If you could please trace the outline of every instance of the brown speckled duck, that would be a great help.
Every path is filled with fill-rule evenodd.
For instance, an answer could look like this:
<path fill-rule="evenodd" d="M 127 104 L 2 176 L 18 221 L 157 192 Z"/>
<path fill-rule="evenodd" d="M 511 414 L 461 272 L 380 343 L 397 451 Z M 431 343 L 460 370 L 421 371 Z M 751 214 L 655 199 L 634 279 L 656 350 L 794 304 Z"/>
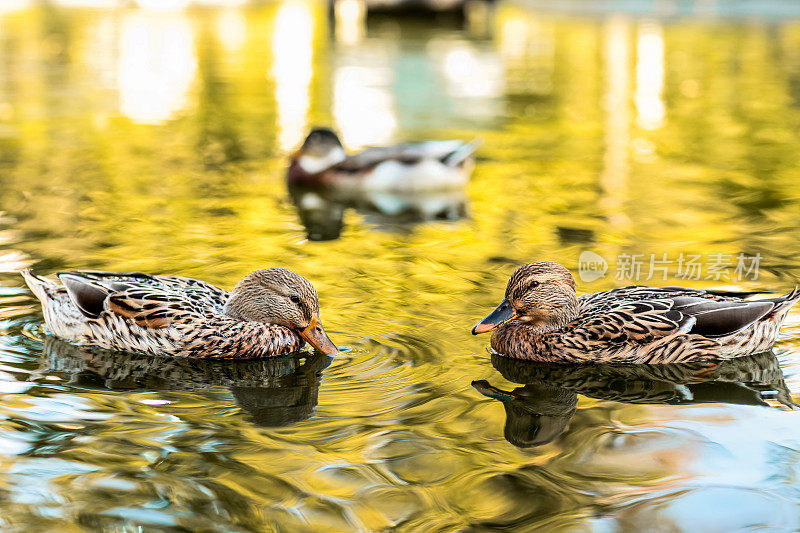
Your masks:
<path fill-rule="evenodd" d="M 465 143 L 458 141 L 433 141 L 368 148 L 359 153 L 348 156 L 336 134 L 328 128 L 318 128 L 311 131 L 298 151 L 292 156 L 287 175 L 288 184 L 368 191 L 416 192 L 423 191 L 456 189 L 467 185 L 472 169 L 472 157 L 480 142 Z"/>
<path fill-rule="evenodd" d="M 606 363 L 610 362 L 656 364 L 725 359 L 765 351 L 773 344 L 788 311 L 800 298 L 798 288 L 781 297 L 751 301 L 743 300 L 755 293 L 670 287 L 630 286 L 576 297 L 574 279 L 567 269 L 555 262 L 535 262 L 520 267 L 509 280 L 503 301 L 494 311 L 473 327 L 473 334 L 492 331 L 491 346 L 497 352 L 513 358 L 560 363 Z"/>
<path fill-rule="evenodd" d="M 53 335 L 78 344 L 147 354 L 227 359 L 256 359 L 286 354 L 299 350 L 306 342 L 325 355 L 337 354 L 337 349 L 322 328 L 317 293 L 309 281 L 283 267 L 255 271 L 248 275 L 230 292 L 196 279 L 176 276 L 156 276 L 135 272 L 114 272 L 82 271 L 57 273 L 63 285 L 32 274 L 29 270 L 21 272 L 25 281 L 42 304 L 46 325 Z"/>

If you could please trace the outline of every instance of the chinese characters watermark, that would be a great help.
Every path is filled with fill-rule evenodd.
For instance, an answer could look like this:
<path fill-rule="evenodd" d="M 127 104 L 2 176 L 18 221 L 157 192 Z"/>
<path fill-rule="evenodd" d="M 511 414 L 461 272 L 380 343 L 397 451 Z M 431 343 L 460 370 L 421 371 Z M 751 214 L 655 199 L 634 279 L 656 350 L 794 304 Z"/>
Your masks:
<path fill-rule="evenodd" d="M 614 268 L 610 269 L 608 261 L 597 253 L 590 251 L 580 253 L 578 269 L 580 279 L 584 282 L 590 282 L 604 277 L 611 269 L 617 281 L 630 281 L 634 282 L 656 280 L 664 281 L 671 277 L 684 280 L 702 280 L 725 281 L 757 280 L 762 256 L 758 253 L 751 255 L 742 253 L 734 254 L 715 253 L 707 254 L 699 254 L 681 253 L 676 256 L 665 254 L 636 254 L 622 253 L 617 256 Z"/>

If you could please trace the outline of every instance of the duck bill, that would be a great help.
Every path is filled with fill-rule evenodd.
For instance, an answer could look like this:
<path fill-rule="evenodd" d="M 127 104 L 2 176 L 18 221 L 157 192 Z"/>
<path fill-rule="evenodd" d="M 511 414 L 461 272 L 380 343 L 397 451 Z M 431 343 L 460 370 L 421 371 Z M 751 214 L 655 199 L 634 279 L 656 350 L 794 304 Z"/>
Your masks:
<path fill-rule="evenodd" d="M 300 336 L 317 351 L 325 355 L 334 355 L 338 354 L 338 349 L 329 338 L 323 328 L 319 317 L 315 316 L 304 330 L 299 331 Z"/>
<path fill-rule="evenodd" d="M 472 381 L 471 385 L 480 393 L 489 398 L 504 402 L 508 402 L 514 400 L 515 396 L 511 393 L 502 390 L 489 384 L 489 382 L 485 380 Z"/>
<path fill-rule="evenodd" d="M 505 323 L 518 317 L 516 312 L 506 298 L 492 312 L 472 328 L 472 334 L 475 335 L 488 332 L 493 330 Z"/>

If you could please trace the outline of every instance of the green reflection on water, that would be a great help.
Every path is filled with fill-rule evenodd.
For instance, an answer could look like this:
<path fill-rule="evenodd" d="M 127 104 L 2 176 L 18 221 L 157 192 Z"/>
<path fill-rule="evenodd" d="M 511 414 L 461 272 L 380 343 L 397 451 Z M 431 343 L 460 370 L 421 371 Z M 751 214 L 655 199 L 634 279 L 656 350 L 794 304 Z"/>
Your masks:
<path fill-rule="evenodd" d="M 741 287 L 785 291 L 800 277 L 797 149 L 800 25 L 795 21 L 648 20 L 630 17 L 567 18 L 500 4 L 485 25 L 372 18 L 361 41 L 330 34 L 323 5 L 289 1 L 237 10 L 197 9 L 181 12 L 37 8 L 0 15 L 0 235 L 5 272 L 30 265 L 44 273 L 63 268 L 119 269 L 191 275 L 230 287 L 249 270 L 272 265 L 287 266 L 314 281 L 333 340 L 352 349 L 318 374 L 293 361 L 245 372 L 254 382 L 243 383 L 200 363 L 185 366 L 87 354 L 41 342 L 40 315 L 30 299 L 12 288 L 2 295 L 0 438 L 0 524 L 9 528 L 71 529 L 133 526 L 231 530 L 385 528 L 447 530 L 510 527 L 640 527 L 656 518 L 679 527 L 725 518 L 725 530 L 763 522 L 796 529 L 794 509 L 770 490 L 794 495 L 798 445 L 793 413 L 768 408 L 711 404 L 663 406 L 629 404 L 578 389 L 574 413 L 547 445 L 522 450 L 504 440 L 505 410 L 470 387 L 472 380 L 486 380 L 502 390 L 514 389 L 491 366 L 483 338 L 469 336 L 469 327 L 499 301 L 508 274 L 522 261 L 548 257 L 575 269 L 580 251 L 594 250 L 613 264 L 607 277 L 580 287 L 588 292 L 626 283 L 614 278 L 613 262 L 619 254 L 762 254 L 759 280 L 727 281 Z M 334 125 L 350 147 L 406 139 L 483 139 L 473 181 L 445 216 L 387 215 L 381 200 L 328 198 L 338 239 L 313 243 L 283 180 L 286 158 L 311 124 Z M 792 389 L 799 345 L 796 311 L 778 348 Z M 720 286 L 726 280 L 670 280 L 654 282 Z M 2 284 L 19 287 L 17 275 L 8 274 Z"/>

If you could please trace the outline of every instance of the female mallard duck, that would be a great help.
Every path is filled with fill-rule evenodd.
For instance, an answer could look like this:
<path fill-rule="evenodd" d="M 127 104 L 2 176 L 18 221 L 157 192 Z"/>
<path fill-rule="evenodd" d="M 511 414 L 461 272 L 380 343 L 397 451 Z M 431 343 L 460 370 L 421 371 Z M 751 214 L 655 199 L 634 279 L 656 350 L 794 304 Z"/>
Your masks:
<path fill-rule="evenodd" d="M 319 315 L 319 301 L 314 287 L 304 278 L 286 269 L 271 268 L 253 272 L 240 281 L 230 293 L 200 280 L 176 276 L 156 276 L 135 272 L 112 272 L 82 271 L 57 273 L 63 286 L 37 276 L 26 270 L 21 273 L 31 290 L 41 302 L 46 324 L 52 334 L 68 341 L 109 349 L 157 355 L 235 359 L 252 359 L 282 355 L 299 350 L 306 342 L 324 354 L 336 354 L 337 349 L 323 330 Z"/>
<path fill-rule="evenodd" d="M 598 363 L 615 362 L 656 364 L 686 362 L 704 359 L 725 359 L 767 350 L 774 342 L 787 312 L 800 298 L 798 288 L 782 297 L 752 301 L 742 299 L 755 293 L 684 288 L 631 286 L 576 297 L 574 279 L 567 269 L 555 262 L 537 262 L 524 265 L 513 274 L 506 288 L 505 298 L 494 311 L 473 327 L 473 334 L 493 331 L 491 345 L 494 350 L 510 357 L 546 362 L 573 363 Z"/>
<path fill-rule="evenodd" d="M 310 133 L 299 150 L 293 155 L 287 176 L 290 184 L 358 189 L 362 190 L 407 192 L 459 188 L 467 183 L 472 170 L 472 156 L 479 143 L 475 141 L 466 144 L 459 141 L 433 141 L 421 143 L 369 148 L 355 155 L 347 156 L 337 135 L 331 129 L 319 128 Z"/>

